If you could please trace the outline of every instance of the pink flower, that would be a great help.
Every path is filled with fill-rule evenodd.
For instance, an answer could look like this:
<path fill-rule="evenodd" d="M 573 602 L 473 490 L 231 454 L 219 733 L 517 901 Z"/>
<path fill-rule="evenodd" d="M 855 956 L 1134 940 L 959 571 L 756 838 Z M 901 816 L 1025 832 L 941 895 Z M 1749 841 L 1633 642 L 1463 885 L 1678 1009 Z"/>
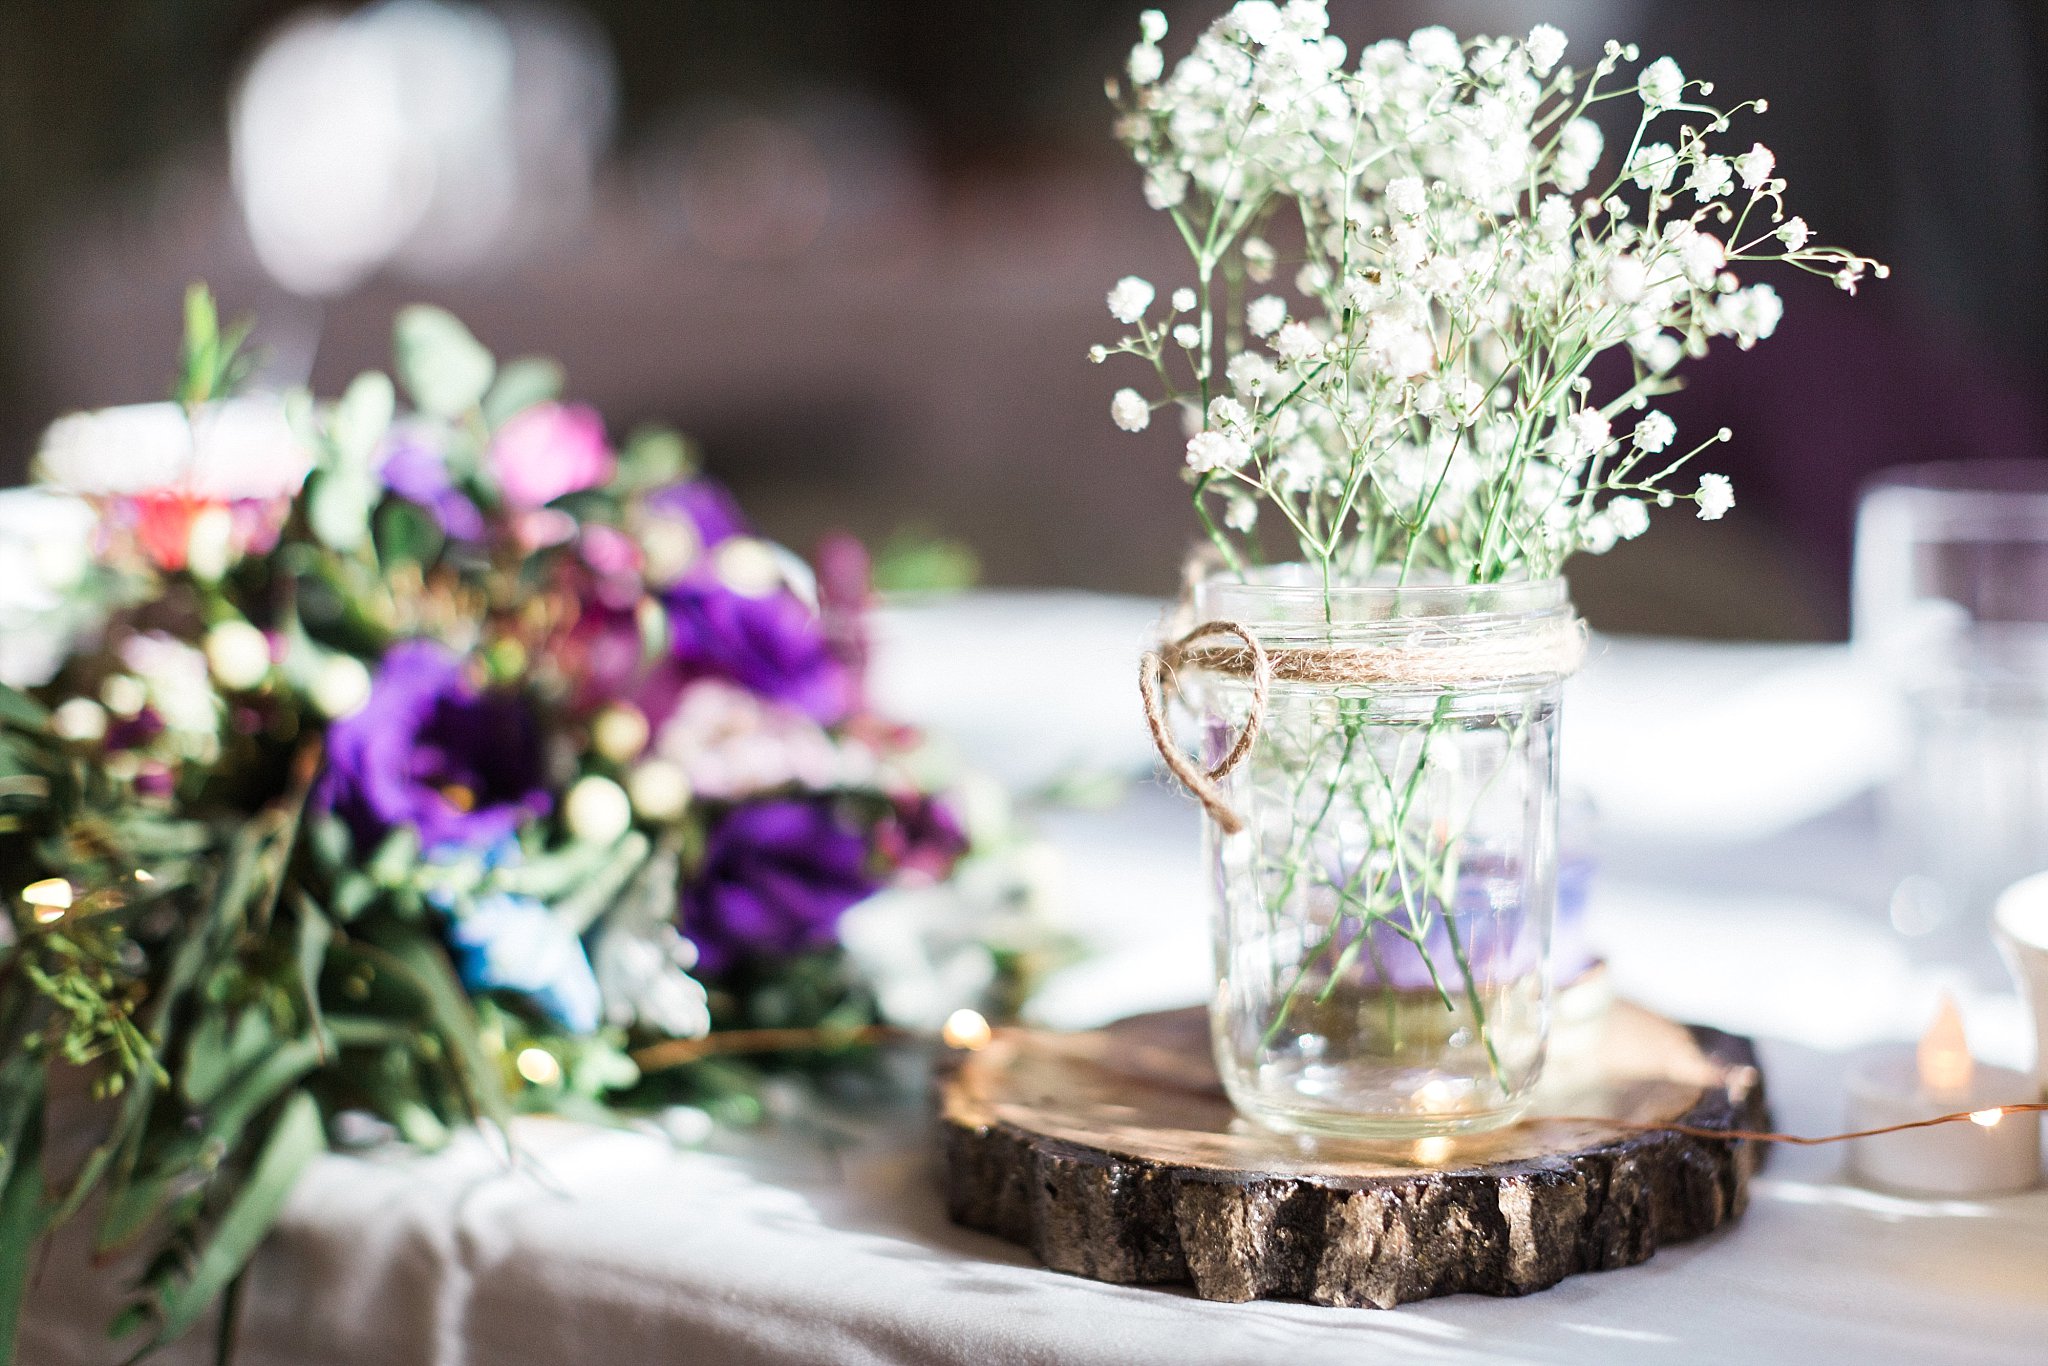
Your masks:
<path fill-rule="evenodd" d="M 521 411 L 501 426 L 490 447 L 489 461 L 506 504 L 521 510 L 537 509 L 567 494 L 598 486 L 611 479 L 616 461 L 604 435 L 602 417 L 589 406 L 542 403 Z"/>

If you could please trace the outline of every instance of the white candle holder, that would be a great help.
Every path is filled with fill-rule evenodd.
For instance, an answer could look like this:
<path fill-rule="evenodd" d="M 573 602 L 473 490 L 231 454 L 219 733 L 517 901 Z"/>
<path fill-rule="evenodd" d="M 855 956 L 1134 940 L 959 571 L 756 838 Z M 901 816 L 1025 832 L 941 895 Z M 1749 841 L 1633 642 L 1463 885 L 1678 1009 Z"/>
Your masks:
<path fill-rule="evenodd" d="M 1849 1175 L 1864 1184 L 1907 1194 L 1959 1197 L 1993 1196 L 2031 1189 L 2041 1182 L 2040 1115 L 2004 1113 L 1999 1107 L 2028 1100 L 2038 1092 L 2033 1078 L 2016 1070 L 1979 1064 L 1971 1058 L 1954 1001 L 1945 999 L 1938 1017 L 1917 1049 L 1897 1047 L 1872 1052 L 1852 1067 L 1847 1078 L 1847 1127 L 1852 1130 L 1879 1129 L 1969 1110 L 1971 1121 L 1941 1124 L 1851 1140 L 1847 1160 Z"/>

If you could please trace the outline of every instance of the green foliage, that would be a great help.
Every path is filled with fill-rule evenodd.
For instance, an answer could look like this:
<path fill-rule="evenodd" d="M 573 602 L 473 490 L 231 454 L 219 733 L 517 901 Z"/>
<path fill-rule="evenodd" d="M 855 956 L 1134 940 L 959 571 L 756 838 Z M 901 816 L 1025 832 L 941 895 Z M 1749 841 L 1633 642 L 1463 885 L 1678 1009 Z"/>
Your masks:
<path fill-rule="evenodd" d="M 921 528 L 907 527 L 897 530 L 875 555 L 872 578 L 877 591 L 888 593 L 935 593 L 963 591 L 974 586 L 980 577 L 979 558 L 967 543 L 938 536 Z"/>
<path fill-rule="evenodd" d="M 188 407 L 235 393 L 252 369 L 252 359 L 244 348 L 252 325 L 245 319 L 222 331 L 214 298 L 206 285 L 195 283 L 187 289 L 184 308 L 184 336 L 181 348 L 179 375 L 173 387 L 173 398 Z"/>
<path fill-rule="evenodd" d="M 356 379 L 329 413 L 322 441 L 322 462 L 309 481 L 307 508 L 310 527 L 321 542 L 338 551 L 351 552 L 360 546 L 369 532 L 370 516 L 382 492 L 373 459 L 392 421 L 397 397 L 390 379 L 380 372 L 367 372 Z"/>
<path fill-rule="evenodd" d="M 489 390 L 497 368 L 492 356 L 459 320 L 445 310 L 427 305 L 413 305 L 399 311 L 395 326 L 396 363 L 402 383 L 418 408 L 429 416 L 457 419 L 477 408 Z"/>

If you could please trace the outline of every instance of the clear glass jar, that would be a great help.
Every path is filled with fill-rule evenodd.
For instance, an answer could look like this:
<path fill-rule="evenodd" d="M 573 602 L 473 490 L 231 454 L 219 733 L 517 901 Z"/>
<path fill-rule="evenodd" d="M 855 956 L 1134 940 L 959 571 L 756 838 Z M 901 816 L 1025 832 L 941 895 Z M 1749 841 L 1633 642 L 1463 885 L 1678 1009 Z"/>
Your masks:
<path fill-rule="evenodd" d="M 1208 579 L 1195 587 L 1196 620 L 1243 624 L 1277 664 L 1256 743 L 1220 789 L 1246 828 L 1232 835 L 1205 821 L 1216 899 L 1216 987 L 1211 1009 L 1214 1050 L 1226 1088 L 1241 1114 L 1279 1130 L 1404 1140 L 1495 1127 L 1519 1117 L 1543 1065 L 1552 987 L 1548 952 L 1556 900 L 1559 697 L 1576 625 L 1563 580 L 1485 586 L 1325 587 L 1302 565 Z M 1249 677 L 1182 666 L 1178 685 L 1201 716 L 1207 760 L 1217 762 L 1247 721 L 1255 691 Z M 1376 659 L 1382 682 L 1305 680 L 1332 649 Z"/>

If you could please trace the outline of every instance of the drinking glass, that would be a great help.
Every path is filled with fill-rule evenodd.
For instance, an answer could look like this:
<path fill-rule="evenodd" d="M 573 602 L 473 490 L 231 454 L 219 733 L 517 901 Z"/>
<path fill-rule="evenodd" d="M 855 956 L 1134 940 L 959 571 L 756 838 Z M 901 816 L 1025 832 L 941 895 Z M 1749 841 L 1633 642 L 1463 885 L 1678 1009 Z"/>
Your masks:
<path fill-rule="evenodd" d="M 1988 930 L 1991 906 L 2002 887 L 2048 867 L 2048 461 L 1960 461 L 1899 468 L 1880 475 L 1865 491 L 1857 520 L 1852 630 L 1857 650 L 1896 687 L 1908 723 L 1905 755 L 1887 796 L 1887 821 L 1905 874 L 1892 901 L 1893 924 L 1929 957 L 1976 969 L 1992 966 Z"/>

